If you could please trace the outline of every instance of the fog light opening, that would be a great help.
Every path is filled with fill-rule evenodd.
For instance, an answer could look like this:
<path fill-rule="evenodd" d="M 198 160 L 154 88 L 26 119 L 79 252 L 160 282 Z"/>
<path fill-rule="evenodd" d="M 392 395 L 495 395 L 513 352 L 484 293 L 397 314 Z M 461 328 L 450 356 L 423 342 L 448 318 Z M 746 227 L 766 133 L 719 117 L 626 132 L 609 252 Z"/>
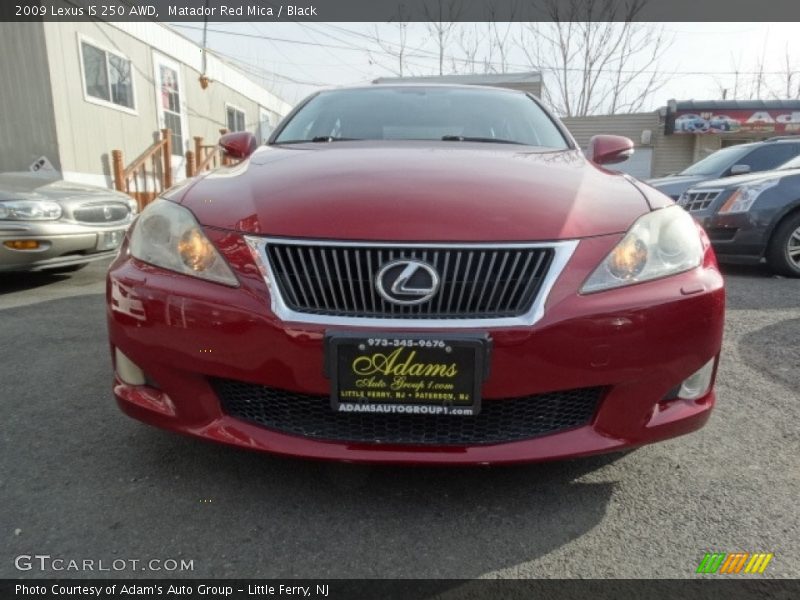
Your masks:
<path fill-rule="evenodd" d="M 678 398 L 686 400 L 696 400 L 706 395 L 710 388 L 714 370 L 715 360 L 713 358 L 684 381 L 683 381 L 677 394 Z"/>
<path fill-rule="evenodd" d="M 146 378 L 144 372 L 132 361 L 116 347 L 115 352 L 116 371 L 121 381 L 129 385 L 146 385 Z"/>

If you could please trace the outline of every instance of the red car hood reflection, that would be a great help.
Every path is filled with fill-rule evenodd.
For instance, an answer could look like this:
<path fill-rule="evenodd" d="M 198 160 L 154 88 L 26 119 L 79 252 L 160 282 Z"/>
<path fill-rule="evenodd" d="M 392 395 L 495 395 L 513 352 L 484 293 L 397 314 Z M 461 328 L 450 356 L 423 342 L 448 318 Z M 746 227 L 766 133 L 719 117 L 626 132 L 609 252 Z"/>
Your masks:
<path fill-rule="evenodd" d="M 264 147 L 242 164 L 211 173 L 184 192 L 181 200 L 203 225 L 271 236 L 341 239 L 403 241 L 520 241 L 565 239 L 621 232 L 650 208 L 641 193 L 622 176 L 596 167 L 576 151 L 536 152 L 522 146 L 455 142 L 340 142 Z"/>

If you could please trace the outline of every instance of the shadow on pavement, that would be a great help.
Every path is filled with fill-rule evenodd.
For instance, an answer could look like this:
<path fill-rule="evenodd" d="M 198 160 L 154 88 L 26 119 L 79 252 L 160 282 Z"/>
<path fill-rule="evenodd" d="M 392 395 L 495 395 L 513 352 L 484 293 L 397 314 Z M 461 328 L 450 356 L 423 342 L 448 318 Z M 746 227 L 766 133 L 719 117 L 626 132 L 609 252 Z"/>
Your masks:
<path fill-rule="evenodd" d="M 770 375 L 772 379 L 781 382 L 796 394 L 800 388 L 800 347 L 797 342 L 800 338 L 800 319 L 788 319 L 763 328 L 741 337 L 738 346 L 740 352 L 749 364 Z"/>
<path fill-rule="evenodd" d="M 69 279 L 70 274 L 55 273 L 44 271 L 42 272 L 24 272 L 0 273 L 0 294 L 15 292 L 50 285 Z"/>
<path fill-rule="evenodd" d="M 735 310 L 759 310 L 792 309 L 800 306 L 800 279 L 790 278 L 774 275 L 764 266 L 722 266 L 721 270 L 726 281 L 726 304 L 728 309 Z"/>

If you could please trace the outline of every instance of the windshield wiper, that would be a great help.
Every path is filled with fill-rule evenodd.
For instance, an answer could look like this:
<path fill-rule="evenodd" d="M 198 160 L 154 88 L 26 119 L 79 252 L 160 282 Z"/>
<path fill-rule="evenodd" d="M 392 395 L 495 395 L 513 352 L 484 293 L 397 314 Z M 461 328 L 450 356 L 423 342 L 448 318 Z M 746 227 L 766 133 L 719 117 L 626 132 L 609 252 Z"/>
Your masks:
<path fill-rule="evenodd" d="M 441 138 L 442 141 L 463 141 L 470 142 L 493 143 L 525 145 L 521 142 L 496 138 L 484 137 L 478 137 L 454 135 L 446 135 Z"/>
<path fill-rule="evenodd" d="M 361 138 L 350 138 L 326 136 L 317 136 L 310 139 L 301 139 L 280 141 L 276 141 L 271 145 L 286 145 L 293 144 L 316 143 L 326 143 L 342 141 L 361 141 Z"/>
<path fill-rule="evenodd" d="M 315 136 L 310 141 L 315 143 L 322 142 L 352 141 L 360 141 L 360 138 L 335 137 L 331 136 Z"/>

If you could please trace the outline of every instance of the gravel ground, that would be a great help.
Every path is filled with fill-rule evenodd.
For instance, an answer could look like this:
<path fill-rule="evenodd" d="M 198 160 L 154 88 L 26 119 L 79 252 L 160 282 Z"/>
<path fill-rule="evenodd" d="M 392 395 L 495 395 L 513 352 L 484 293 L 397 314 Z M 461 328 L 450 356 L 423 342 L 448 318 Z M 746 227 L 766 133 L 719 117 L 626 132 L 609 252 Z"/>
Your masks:
<path fill-rule="evenodd" d="M 691 578 L 704 551 L 764 551 L 776 554 L 766 574 L 773 577 L 800 577 L 799 457 L 800 453 L 800 281 L 772 277 L 760 268 L 727 268 L 729 303 L 724 353 L 718 381 L 719 403 L 708 425 L 697 433 L 619 456 L 515 467 L 463 469 L 365 467 L 299 461 L 229 449 L 155 430 L 121 415 L 112 400 L 109 386 L 111 375 L 104 321 L 103 276 L 106 262 L 70 275 L 0 275 L 0 376 L 4 414 L 0 436 L 0 577 L 57 576 L 59 572 L 16 571 L 13 558 L 21 554 L 42 554 L 69 559 L 182 559 L 193 560 L 194 571 L 173 574 L 198 577 L 571 577 Z M 127 570 L 111 576 L 157 576 L 168 574 Z"/>

